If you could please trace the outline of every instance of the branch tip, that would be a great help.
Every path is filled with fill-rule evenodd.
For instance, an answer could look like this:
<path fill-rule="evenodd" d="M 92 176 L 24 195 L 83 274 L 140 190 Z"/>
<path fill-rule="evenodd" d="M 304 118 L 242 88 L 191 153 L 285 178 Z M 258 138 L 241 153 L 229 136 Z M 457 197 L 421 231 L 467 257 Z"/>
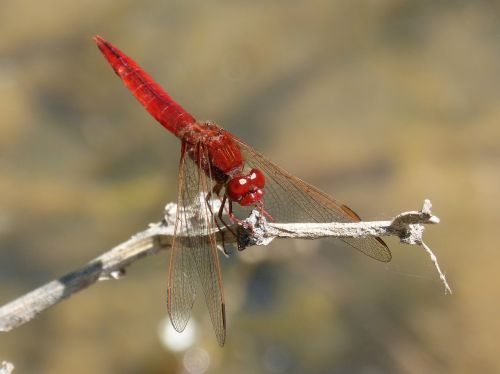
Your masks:
<path fill-rule="evenodd" d="M 448 294 L 453 294 L 452 290 L 447 281 L 445 275 L 442 271 L 440 267 L 438 262 L 437 257 L 429 247 L 422 241 L 420 245 L 428 254 L 437 271 L 439 275 L 439 277 L 443 284 L 445 288 L 445 295 Z"/>

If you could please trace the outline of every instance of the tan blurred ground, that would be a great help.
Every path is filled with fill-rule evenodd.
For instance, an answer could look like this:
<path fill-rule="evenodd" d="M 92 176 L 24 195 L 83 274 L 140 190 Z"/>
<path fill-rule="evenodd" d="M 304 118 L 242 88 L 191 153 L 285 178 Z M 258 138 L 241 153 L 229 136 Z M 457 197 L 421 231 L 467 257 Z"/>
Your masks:
<path fill-rule="evenodd" d="M 160 217 L 164 203 L 175 200 L 179 142 L 153 122 L 112 73 L 90 39 L 98 32 L 139 61 L 181 103 L 199 118 L 215 120 L 297 175 L 317 185 L 353 207 L 368 219 L 383 219 L 405 210 L 419 208 L 424 198 L 430 198 L 443 224 L 430 228 L 425 237 L 439 257 L 456 294 L 446 297 L 425 254 L 389 240 L 395 258 L 388 266 L 325 243 L 299 242 L 276 243 L 261 250 L 265 259 L 253 263 L 249 252 L 223 261 L 229 326 L 226 348 L 219 350 L 200 299 L 195 314 L 202 335 L 196 345 L 210 353 L 210 372 L 331 373 L 491 373 L 500 371 L 500 319 L 498 234 L 500 202 L 500 7 L 497 2 L 373 0 L 369 1 L 125 1 L 0 0 L 0 304 L 81 265 Z M 38 319 L 10 333 L 0 335 L 0 360 L 13 361 L 19 373 L 168 373 L 183 371 L 183 355 L 163 349 L 157 337 L 157 326 L 166 313 L 165 292 L 168 257 L 164 254 L 134 265 L 123 281 L 102 283 L 44 313 Z"/>

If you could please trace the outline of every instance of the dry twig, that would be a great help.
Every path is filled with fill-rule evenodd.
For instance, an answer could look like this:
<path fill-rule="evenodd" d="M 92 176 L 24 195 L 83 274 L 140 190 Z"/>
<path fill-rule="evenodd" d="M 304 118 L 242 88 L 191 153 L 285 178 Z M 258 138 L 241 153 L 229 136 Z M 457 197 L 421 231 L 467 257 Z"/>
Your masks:
<path fill-rule="evenodd" d="M 92 261 L 85 266 L 58 279 L 52 281 L 24 295 L 0 308 L 0 331 L 9 331 L 29 321 L 46 309 L 65 299 L 100 280 L 120 278 L 125 273 L 125 268 L 141 258 L 155 254 L 171 246 L 174 228 L 176 204 L 168 204 L 165 209 L 165 217 L 161 222 L 152 224 L 145 230 L 135 235 Z M 225 231 L 223 239 L 227 242 L 238 242 L 240 248 L 255 245 L 266 245 L 275 238 L 288 238 L 315 239 L 327 237 L 358 237 L 381 236 L 398 236 L 403 243 L 418 245 L 424 248 L 430 256 L 445 287 L 445 293 L 451 293 L 451 289 L 439 267 L 437 259 L 428 246 L 422 241 L 423 225 L 439 223 L 439 219 L 431 214 L 431 202 L 426 200 L 421 211 L 413 211 L 402 213 L 390 221 L 383 221 L 348 223 L 297 223 L 289 224 L 267 223 L 255 210 L 244 224 L 233 228 L 238 232 L 238 239 L 231 235 L 229 231 Z"/>

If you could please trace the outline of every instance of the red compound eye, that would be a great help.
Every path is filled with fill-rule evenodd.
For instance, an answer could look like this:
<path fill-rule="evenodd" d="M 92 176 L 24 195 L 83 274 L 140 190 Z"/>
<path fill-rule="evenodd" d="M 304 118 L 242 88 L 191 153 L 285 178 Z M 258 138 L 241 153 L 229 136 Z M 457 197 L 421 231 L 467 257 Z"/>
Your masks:
<path fill-rule="evenodd" d="M 247 206 L 257 202 L 261 200 L 264 194 L 263 190 L 257 188 L 254 192 L 246 194 L 238 203 L 243 206 Z"/>
<path fill-rule="evenodd" d="M 226 192 L 230 200 L 234 201 L 238 201 L 242 199 L 251 189 L 251 185 L 248 180 L 247 177 L 243 177 L 239 176 L 230 180 L 226 188 Z"/>
<path fill-rule="evenodd" d="M 264 188 L 265 184 L 265 177 L 263 173 L 258 169 L 255 168 L 251 169 L 248 177 L 253 185 L 259 188 Z"/>
<path fill-rule="evenodd" d="M 229 181 L 226 187 L 226 194 L 231 201 L 237 202 L 241 205 L 249 205 L 261 200 L 264 194 L 263 190 L 265 183 L 265 176 L 260 170 L 253 168 L 248 174 L 235 176 Z"/>

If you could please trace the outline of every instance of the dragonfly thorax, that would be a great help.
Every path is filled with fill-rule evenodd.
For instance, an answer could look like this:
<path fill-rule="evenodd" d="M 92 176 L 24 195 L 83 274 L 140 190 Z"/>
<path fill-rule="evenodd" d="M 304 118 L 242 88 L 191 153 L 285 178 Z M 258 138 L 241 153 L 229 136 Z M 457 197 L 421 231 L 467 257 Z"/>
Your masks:
<path fill-rule="evenodd" d="M 259 201 L 263 198 L 264 193 L 263 189 L 265 185 L 265 176 L 259 169 L 253 168 L 246 174 L 240 174 L 232 177 L 228 182 L 226 186 L 226 194 L 230 200 L 238 203 L 243 206 L 247 206 L 255 203 Z"/>
<path fill-rule="evenodd" d="M 186 150 L 192 160 L 211 178 L 219 183 L 224 184 L 234 176 L 241 175 L 244 165 L 243 157 L 240 149 L 233 136 L 219 126 L 211 122 L 207 121 L 186 125 L 184 130 L 180 135 L 182 142 L 186 145 Z"/>

